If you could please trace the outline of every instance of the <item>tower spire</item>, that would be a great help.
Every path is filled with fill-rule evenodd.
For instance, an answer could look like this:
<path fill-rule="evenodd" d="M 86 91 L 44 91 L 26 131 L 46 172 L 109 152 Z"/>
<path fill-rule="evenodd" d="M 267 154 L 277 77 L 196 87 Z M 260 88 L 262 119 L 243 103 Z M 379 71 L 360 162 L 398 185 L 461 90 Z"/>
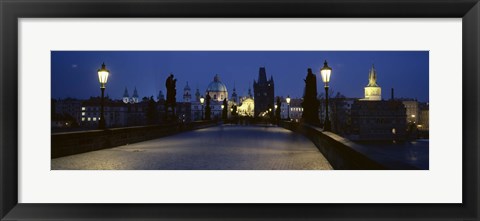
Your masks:
<path fill-rule="evenodd" d="M 123 102 L 125 103 L 129 103 L 129 99 L 130 100 L 127 88 L 126 86 L 124 91 L 123 98 Z"/>
<path fill-rule="evenodd" d="M 367 86 L 372 87 L 378 87 L 377 82 L 376 84 L 377 76 L 376 71 L 373 63 L 372 66 L 372 67 L 369 72 L 369 82 Z"/>

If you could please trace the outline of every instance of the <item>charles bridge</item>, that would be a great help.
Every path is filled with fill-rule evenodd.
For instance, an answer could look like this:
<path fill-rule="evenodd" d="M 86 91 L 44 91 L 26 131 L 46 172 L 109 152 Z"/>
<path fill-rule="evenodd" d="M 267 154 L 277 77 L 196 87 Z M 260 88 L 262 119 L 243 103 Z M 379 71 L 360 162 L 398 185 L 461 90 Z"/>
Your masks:
<path fill-rule="evenodd" d="M 210 169 L 251 170 L 274 169 L 287 170 L 310 169 L 369 170 L 396 169 L 420 169 L 399 160 L 392 159 L 376 153 L 364 146 L 352 142 L 340 136 L 311 125 L 286 121 L 280 121 L 278 125 L 267 124 L 260 122 L 250 122 L 242 124 L 224 124 L 220 121 L 199 121 L 186 124 L 175 123 L 151 126 L 144 126 L 73 132 L 55 133 L 51 135 L 52 145 L 51 153 L 52 161 L 52 169 L 176 169 Z"/>

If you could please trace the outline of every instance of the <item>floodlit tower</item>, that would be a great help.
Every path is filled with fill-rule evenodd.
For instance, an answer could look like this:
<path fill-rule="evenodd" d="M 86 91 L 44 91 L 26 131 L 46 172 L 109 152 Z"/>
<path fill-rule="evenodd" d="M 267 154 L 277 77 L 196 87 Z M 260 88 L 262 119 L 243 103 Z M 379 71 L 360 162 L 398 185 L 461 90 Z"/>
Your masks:
<path fill-rule="evenodd" d="M 381 88 L 377 83 L 377 74 L 374 65 L 372 65 L 372 67 L 369 72 L 369 82 L 367 86 L 365 88 L 365 96 L 364 100 L 381 100 Z"/>

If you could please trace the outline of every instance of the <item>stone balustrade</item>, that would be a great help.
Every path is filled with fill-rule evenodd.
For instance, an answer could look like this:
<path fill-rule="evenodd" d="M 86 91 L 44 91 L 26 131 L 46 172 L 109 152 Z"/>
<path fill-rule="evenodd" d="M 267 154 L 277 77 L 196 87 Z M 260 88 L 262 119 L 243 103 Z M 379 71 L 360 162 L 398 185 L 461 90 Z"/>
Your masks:
<path fill-rule="evenodd" d="M 53 133 L 51 136 L 51 158 L 56 158 L 76 154 L 119 146 L 167 136 L 184 131 L 198 129 L 205 127 L 216 125 L 216 123 L 211 121 L 199 121 L 186 124 L 170 124 L 146 126 L 141 126 L 118 128 L 114 128 L 103 130 L 95 130 L 59 133 Z"/>

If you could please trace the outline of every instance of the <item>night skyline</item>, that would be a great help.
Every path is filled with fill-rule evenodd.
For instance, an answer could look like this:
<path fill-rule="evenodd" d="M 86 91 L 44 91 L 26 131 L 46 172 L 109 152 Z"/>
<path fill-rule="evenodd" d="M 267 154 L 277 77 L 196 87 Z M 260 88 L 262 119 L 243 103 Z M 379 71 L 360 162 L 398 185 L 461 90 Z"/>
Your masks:
<path fill-rule="evenodd" d="M 217 73 L 220 77 L 220 80 L 225 83 L 230 95 L 235 84 L 238 96 L 246 96 L 250 87 L 253 91 L 253 80 L 257 80 L 259 68 L 265 66 L 268 79 L 273 75 L 275 86 L 275 96 L 301 97 L 305 86 L 304 81 L 308 68 L 312 68 L 313 72 L 317 77 L 317 85 L 320 95 L 323 91 L 323 84 L 319 75 L 319 71 L 325 59 L 333 70 L 330 85 L 335 93 L 339 92 L 347 97 L 356 98 L 364 98 L 364 88 L 368 82 L 368 73 L 373 63 L 378 75 L 378 84 L 383 88 L 382 99 L 390 99 L 390 88 L 395 88 L 395 97 L 414 98 L 424 102 L 429 102 L 429 51 L 423 51 L 242 51 L 52 51 L 51 55 L 52 85 L 52 98 L 65 98 L 70 97 L 84 99 L 94 96 L 99 96 L 99 85 L 96 71 L 104 61 L 111 73 L 106 88 L 105 94 L 114 99 L 121 99 L 126 86 L 131 96 L 135 87 L 141 97 L 157 96 L 160 89 L 165 94 L 165 80 L 171 72 L 177 80 L 177 100 L 182 101 L 182 93 L 187 80 L 193 92 L 198 88 L 202 94 Z"/>

